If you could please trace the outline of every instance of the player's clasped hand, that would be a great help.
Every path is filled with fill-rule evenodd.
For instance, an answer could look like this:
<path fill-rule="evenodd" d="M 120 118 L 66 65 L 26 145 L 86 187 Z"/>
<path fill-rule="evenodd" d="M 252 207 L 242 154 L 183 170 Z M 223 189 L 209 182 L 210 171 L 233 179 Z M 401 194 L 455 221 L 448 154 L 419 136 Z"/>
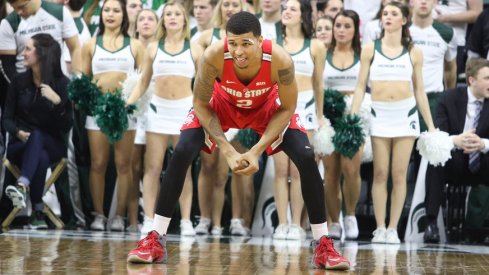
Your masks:
<path fill-rule="evenodd" d="M 249 152 L 246 153 L 241 155 L 236 162 L 236 166 L 232 169 L 235 174 L 248 176 L 256 173 L 259 169 L 258 161 L 258 157 L 254 155 Z"/>

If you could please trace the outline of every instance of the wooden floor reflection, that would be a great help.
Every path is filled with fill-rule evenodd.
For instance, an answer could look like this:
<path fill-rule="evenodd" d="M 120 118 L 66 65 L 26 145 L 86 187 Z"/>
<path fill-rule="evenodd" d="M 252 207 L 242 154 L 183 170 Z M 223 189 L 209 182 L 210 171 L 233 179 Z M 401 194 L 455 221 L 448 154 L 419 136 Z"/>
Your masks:
<path fill-rule="evenodd" d="M 311 250 L 308 242 L 275 241 L 269 238 L 234 238 L 230 237 L 216 238 L 181 238 L 177 235 L 169 237 L 167 245 L 169 256 L 167 264 L 143 265 L 128 265 L 125 260 L 127 252 L 135 246 L 138 236 L 134 234 L 106 233 L 97 233 L 82 231 L 39 231 L 16 230 L 0 234 L 0 274 L 182 274 L 349 274 L 489 274 L 489 248 L 484 246 L 440 245 L 407 244 L 397 245 L 373 245 L 368 242 L 350 242 L 338 243 L 337 247 L 352 263 L 352 269 L 348 272 L 329 272 L 310 269 Z"/>

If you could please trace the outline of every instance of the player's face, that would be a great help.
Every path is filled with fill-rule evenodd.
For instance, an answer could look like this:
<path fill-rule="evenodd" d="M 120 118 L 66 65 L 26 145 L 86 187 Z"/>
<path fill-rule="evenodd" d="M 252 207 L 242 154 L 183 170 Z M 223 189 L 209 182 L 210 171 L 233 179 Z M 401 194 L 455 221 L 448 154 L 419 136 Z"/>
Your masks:
<path fill-rule="evenodd" d="M 350 43 L 353 39 L 355 31 L 355 27 L 353 19 L 350 18 L 342 15 L 341 15 L 336 18 L 333 29 L 334 36 L 337 42 L 340 43 Z"/>
<path fill-rule="evenodd" d="M 387 5 L 383 10 L 381 19 L 382 21 L 383 28 L 387 31 L 395 31 L 402 28 L 403 25 L 407 22 L 406 18 L 403 17 L 402 12 L 398 7 L 390 5 Z"/>
<path fill-rule="evenodd" d="M 106 28 L 115 29 L 120 28 L 123 18 L 123 11 L 120 2 L 113 0 L 107 0 L 103 8 L 101 16 L 102 16 L 103 22 Z"/>
<path fill-rule="evenodd" d="M 223 19 L 223 22 L 227 22 L 230 18 L 233 15 L 241 11 L 242 9 L 242 2 L 239 0 L 224 0 L 222 1 L 221 10 L 221 15 Z"/>
<path fill-rule="evenodd" d="M 317 38 L 326 45 L 330 45 L 332 38 L 332 28 L 333 30 L 332 22 L 328 19 L 321 19 L 317 21 L 315 30 Z"/>
<path fill-rule="evenodd" d="M 340 0 L 329 0 L 327 6 L 324 10 L 324 14 L 330 16 L 331 18 L 335 18 L 335 17 L 343 8 L 343 2 Z"/>
<path fill-rule="evenodd" d="M 136 18 L 138 13 L 142 10 L 142 4 L 140 0 L 128 0 L 126 6 L 126 8 L 128 15 L 129 22 L 132 23 L 136 22 Z"/>
<path fill-rule="evenodd" d="M 261 0 L 260 2 L 260 6 L 261 10 L 265 13 L 270 13 L 275 12 L 280 10 L 281 6 L 281 0 Z"/>
<path fill-rule="evenodd" d="M 210 21 L 212 17 L 213 8 L 211 4 L 210 5 L 210 0 L 194 0 L 193 5 L 193 9 L 194 15 L 198 24 L 203 26 L 207 25 Z"/>
<path fill-rule="evenodd" d="M 260 49 L 262 45 L 263 38 L 261 36 L 257 38 L 251 32 L 239 35 L 228 32 L 227 34 L 228 46 L 229 51 L 232 57 L 237 68 L 246 69 L 249 65 L 249 64 L 257 59 L 261 59 L 261 53 Z"/>
<path fill-rule="evenodd" d="M 31 68 L 38 63 L 38 58 L 35 46 L 34 47 L 34 43 L 32 39 L 29 39 L 26 44 L 25 48 L 23 52 L 24 62 L 25 67 L 30 68 Z"/>
<path fill-rule="evenodd" d="M 413 9 L 413 13 L 417 16 L 422 18 L 426 18 L 430 16 L 434 7 L 435 3 L 436 0 L 411 0 L 411 5 Z"/>
<path fill-rule="evenodd" d="M 137 30 L 140 36 L 147 38 L 148 38 L 152 36 L 156 33 L 158 23 L 157 20 L 156 16 L 153 12 L 146 10 L 141 12 L 140 12 L 138 17 L 137 18 Z"/>
<path fill-rule="evenodd" d="M 286 26 L 293 26 L 301 24 L 301 17 L 300 2 L 299 2 L 295 0 L 289 0 L 285 6 L 284 10 L 282 13 L 282 23 Z"/>
<path fill-rule="evenodd" d="M 471 89 L 476 97 L 481 98 L 489 98 L 489 67 L 484 67 L 480 69 L 475 77 L 469 77 L 469 81 Z"/>
<path fill-rule="evenodd" d="M 174 5 L 166 5 L 164 9 L 163 19 L 166 30 L 171 30 L 178 31 L 183 29 L 185 20 L 183 12 L 178 6 Z"/>
<path fill-rule="evenodd" d="M 34 0 L 19 0 L 17 1 L 11 4 L 11 5 L 15 12 L 21 17 L 26 18 L 33 14 L 34 12 L 34 3 L 33 5 Z"/>

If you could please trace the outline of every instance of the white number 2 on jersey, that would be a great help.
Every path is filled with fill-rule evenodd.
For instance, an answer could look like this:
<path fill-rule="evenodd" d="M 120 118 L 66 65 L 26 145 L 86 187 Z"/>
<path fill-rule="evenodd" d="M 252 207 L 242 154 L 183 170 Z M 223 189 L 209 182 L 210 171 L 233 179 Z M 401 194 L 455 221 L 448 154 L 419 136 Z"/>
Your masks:
<path fill-rule="evenodd" d="M 236 101 L 237 102 L 236 106 L 240 108 L 250 108 L 251 104 L 252 106 L 253 101 L 249 99 L 241 99 Z"/>

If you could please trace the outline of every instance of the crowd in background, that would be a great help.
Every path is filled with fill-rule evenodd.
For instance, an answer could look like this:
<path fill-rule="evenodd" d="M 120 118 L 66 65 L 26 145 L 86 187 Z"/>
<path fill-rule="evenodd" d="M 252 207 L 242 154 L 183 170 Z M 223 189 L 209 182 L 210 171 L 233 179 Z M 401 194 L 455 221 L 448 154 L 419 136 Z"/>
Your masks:
<path fill-rule="evenodd" d="M 465 64 L 468 57 L 489 59 L 489 10 L 484 0 L 368 0 L 252 0 L 99 0 L 7 0 L 0 8 L 0 59 L 1 63 L 0 98 L 7 157 L 21 168 L 21 177 L 4 181 L 0 220 L 6 217 L 12 205 L 26 207 L 25 200 L 29 195 L 33 206 L 30 224 L 33 228 L 47 228 L 42 203 L 43 185 L 48 167 L 63 157 L 68 159 L 67 173 L 56 182 L 56 191 L 61 207 L 61 216 L 67 228 L 83 227 L 91 230 L 140 232 L 144 236 L 150 231 L 160 179 L 172 146 L 178 143 L 179 131 L 192 104 L 192 82 L 199 60 L 208 45 L 224 40 L 226 23 L 233 14 L 244 10 L 256 14 L 262 26 L 262 36 L 284 47 L 294 61 L 299 92 L 298 109 L 311 142 L 316 129 L 325 125 L 324 90 L 334 89 L 346 99 L 348 112 L 359 113 L 363 107 L 373 111 L 372 124 L 385 126 L 368 130 L 366 145 L 350 158 L 335 152 L 327 156 L 317 155 L 324 168 L 324 181 L 329 233 L 332 238 L 358 239 L 359 227 L 355 214 L 363 182 L 360 173 L 362 164 L 371 161 L 366 155 L 373 153 L 372 198 L 376 224 L 372 242 L 399 243 L 398 223 L 405 204 L 407 173 L 416 137 L 420 132 L 438 127 L 436 108 L 444 91 L 466 83 Z M 211 154 L 202 152 L 194 164 L 200 171 L 189 168 L 180 200 L 180 234 L 189 236 L 200 234 L 250 236 L 255 200 L 256 177 L 232 174 L 218 149 Z M 140 83 L 127 100 L 131 104 L 143 94 L 150 93 L 147 112 L 129 119 L 129 126 L 120 140 L 111 144 L 91 114 L 84 114 L 69 103 L 67 88 L 70 76 L 81 73 L 92 76 L 102 93 L 114 92 L 137 69 L 142 70 Z M 283 152 L 265 159 L 275 166 L 273 188 L 278 222 L 272 237 L 278 239 L 303 239 L 308 226 L 297 169 Z M 245 152 L 258 137 L 251 131 L 231 129 L 225 134 L 239 152 Z M 232 211 L 228 229 L 223 228 L 222 219 L 228 181 L 231 185 Z M 407 122 L 416 124 L 414 132 L 395 128 Z M 388 30 L 397 24 L 402 27 L 398 37 Z M 383 59 L 396 65 L 389 70 L 382 66 Z M 428 222 L 433 225 L 438 212 L 428 214 Z M 410 113 L 406 118 L 400 118 L 399 109 Z M 390 173 L 393 188 L 386 188 Z M 144 215 L 140 216 L 140 196 Z M 431 208 L 438 210 L 440 203 Z"/>

